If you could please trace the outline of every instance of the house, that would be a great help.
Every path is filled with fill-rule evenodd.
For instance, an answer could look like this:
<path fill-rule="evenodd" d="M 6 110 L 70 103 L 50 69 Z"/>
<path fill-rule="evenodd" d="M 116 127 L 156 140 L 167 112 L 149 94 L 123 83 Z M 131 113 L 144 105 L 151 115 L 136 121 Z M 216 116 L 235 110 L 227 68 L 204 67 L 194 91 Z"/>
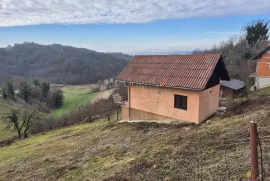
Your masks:
<path fill-rule="evenodd" d="M 240 80 L 234 79 L 229 80 L 231 81 L 221 81 L 220 84 L 220 90 L 221 88 L 220 95 L 221 95 L 220 97 L 224 98 L 233 99 L 238 97 L 244 94 L 245 90 L 245 82 L 244 82 Z"/>
<path fill-rule="evenodd" d="M 265 48 L 259 53 L 252 59 L 257 61 L 256 72 L 250 75 L 250 77 L 254 77 L 255 79 L 255 89 L 259 89 L 270 86 L 270 45 Z"/>
<path fill-rule="evenodd" d="M 157 55 L 135 56 L 116 78 L 118 81 L 123 82 L 127 85 L 128 93 L 128 100 L 126 105 L 122 105 L 122 120 L 146 120 L 183 121 L 192 122 L 198 124 L 214 114 L 219 107 L 220 80 L 229 80 L 229 76 L 222 57 L 220 54 L 199 54 L 195 55 Z"/>

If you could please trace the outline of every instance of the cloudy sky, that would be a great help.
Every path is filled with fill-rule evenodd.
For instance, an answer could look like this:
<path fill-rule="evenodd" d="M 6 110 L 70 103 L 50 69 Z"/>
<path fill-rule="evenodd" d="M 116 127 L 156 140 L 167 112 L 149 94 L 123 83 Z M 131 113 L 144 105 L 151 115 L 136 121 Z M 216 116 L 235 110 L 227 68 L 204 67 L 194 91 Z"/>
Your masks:
<path fill-rule="evenodd" d="M 239 34 L 242 26 L 252 20 L 259 19 L 263 19 L 270 20 L 270 5 L 269 0 L 228 0 L 224 1 L 218 0 L 111 0 L 0 0 L 0 46 L 4 47 L 16 43 L 20 43 L 26 41 L 33 41 L 38 43 L 47 44 L 58 43 L 108 52 L 125 52 L 129 53 L 142 52 L 190 51 L 197 48 L 207 48 L 223 40 L 227 39 L 231 36 Z"/>

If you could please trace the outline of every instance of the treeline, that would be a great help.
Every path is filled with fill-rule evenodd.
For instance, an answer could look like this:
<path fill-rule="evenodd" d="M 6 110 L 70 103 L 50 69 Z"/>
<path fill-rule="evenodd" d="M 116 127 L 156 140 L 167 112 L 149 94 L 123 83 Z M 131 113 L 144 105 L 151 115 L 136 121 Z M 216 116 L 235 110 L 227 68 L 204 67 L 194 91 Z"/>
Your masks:
<path fill-rule="evenodd" d="M 253 57 L 265 47 L 264 40 L 268 40 L 268 21 L 262 20 L 257 20 L 250 23 L 243 27 L 243 31 L 240 35 L 232 37 L 228 40 L 222 42 L 218 45 L 213 46 L 211 49 L 204 50 L 198 49 L 193 51 L 192 54 L 209 53 L 221 53 L 224 59 L 231 78 L 241 79 L 247 83 L 248 87 L 253 84 L 252 80 L 248 76 L 256 71 L 256 62 L 251 61 L 252 57 Z"/>
<path fill-rule="evenodd" d="M 22 44 L 16 44 L 13 46 L 9 46 L 5 48 L 0 48 L 0 83 L 4 83 L 6 79 L 21 80 L 31 80 L 34 78 L 45 79 L 53 83 L 60 84 L 84 84 L 95 83 L 99 80 L 103 80 L 106 78 L 115 78 L 120 72 L 132 57 L 131 56 L 119 53 L 102 53 L 82 48 L 77 48 L 69 46 L 64 46 L 59 44 L 47 45 L 43 45 L 26 42 Z"/>
<path fill-rule="evenodd" d="M 15 90 L 14 91 L 14 87 L 13 80 L 10 80 L 0 87 L 0 94 L 2 95 L 3 99 L 11 99 L 15 101 L 16 101 L 15 97 L 15 93 L 18 97 L 24 99 L 24 101 L 28 103 L 30 98 L 33 100 L 37 100 L 41 102 L 45 102 L 49 107 L 54 108 L 58 108 L 62 106 L 63 104 L 64 98 L 63 91 L 60 89 L 51 89 L 50 82 L 46 81 L 39 81 L 38 79 L 34 79 L 33 83 L 32 84 L 27 82 L 28 81 L 22 81 L 19 86 L 19 89 Z"/>

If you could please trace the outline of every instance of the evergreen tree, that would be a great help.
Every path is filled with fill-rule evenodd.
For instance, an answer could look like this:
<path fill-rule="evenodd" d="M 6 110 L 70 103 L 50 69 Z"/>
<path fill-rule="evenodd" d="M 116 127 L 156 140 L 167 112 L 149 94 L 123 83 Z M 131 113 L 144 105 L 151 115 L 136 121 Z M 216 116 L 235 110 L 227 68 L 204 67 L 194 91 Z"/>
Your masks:
<path fill-rule="evenodd" d="M 26 103 L 27 101 L 28 103 L 28 99 L 31 93 L 31 88 L 29 84 L 25 81 L 21 83 L 20 86 L 20 91 L 23 96 L 23 97 Z"/>
<path fill-rule="evenodd" d="M 57 108 L 61 107 L 63 104 L 64 98 L 63 91 L 59 89 L 59 90 L 54 91 L 52 96 L 53 100 L 54 107 Z"/>
<path fill-rule="evenodd" d="M 50 90 L 50 83 L 46 81 L 40 83 L 42 84 L 40 85 L 42 90 L 43 95 L 46 99 L 47 98 Z"/>
<path fill-rule="evenodd" d="M 8 96 L 9 96 L 14 100 L 15 100 L 15 96 L 13 82 L 11 79 L 10 81 L 6 82 L 6 87 Z"/>
<path fill-rule="evenodd" d="M 246 34 L 246 39 L 249 45 L 251 45 L 251 46 L 256 44 L 263 40 L 267 40 L 269 36 L 268 35 L 268 22 L 266 22 L 262 20 L 256 20 L 258 21 L 254 21 L 250 24 L 245 27 L 244 27 Z"/>

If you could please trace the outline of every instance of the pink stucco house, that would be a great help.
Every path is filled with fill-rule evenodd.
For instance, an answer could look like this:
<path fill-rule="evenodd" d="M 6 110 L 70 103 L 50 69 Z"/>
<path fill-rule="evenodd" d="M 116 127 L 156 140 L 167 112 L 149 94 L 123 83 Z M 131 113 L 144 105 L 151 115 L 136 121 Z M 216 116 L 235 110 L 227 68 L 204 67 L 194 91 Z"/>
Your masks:
<path fill-rule="evenodd" d="M 220 80 L 229 80 L 229 76 L 222 57 L 220 54 L 199 54 L 195 55 L 158 55 L 136 56 L 134 57 L 116 78 L 119 81 L 123 82 L 127 85 L 128 93 L 128 103 L 122 106 L 122 120 L 146 120 L 181 121 L 192 122 L 198 124 L 206 119 L 215 113 L 219 106 L 220 84 Z"/>

